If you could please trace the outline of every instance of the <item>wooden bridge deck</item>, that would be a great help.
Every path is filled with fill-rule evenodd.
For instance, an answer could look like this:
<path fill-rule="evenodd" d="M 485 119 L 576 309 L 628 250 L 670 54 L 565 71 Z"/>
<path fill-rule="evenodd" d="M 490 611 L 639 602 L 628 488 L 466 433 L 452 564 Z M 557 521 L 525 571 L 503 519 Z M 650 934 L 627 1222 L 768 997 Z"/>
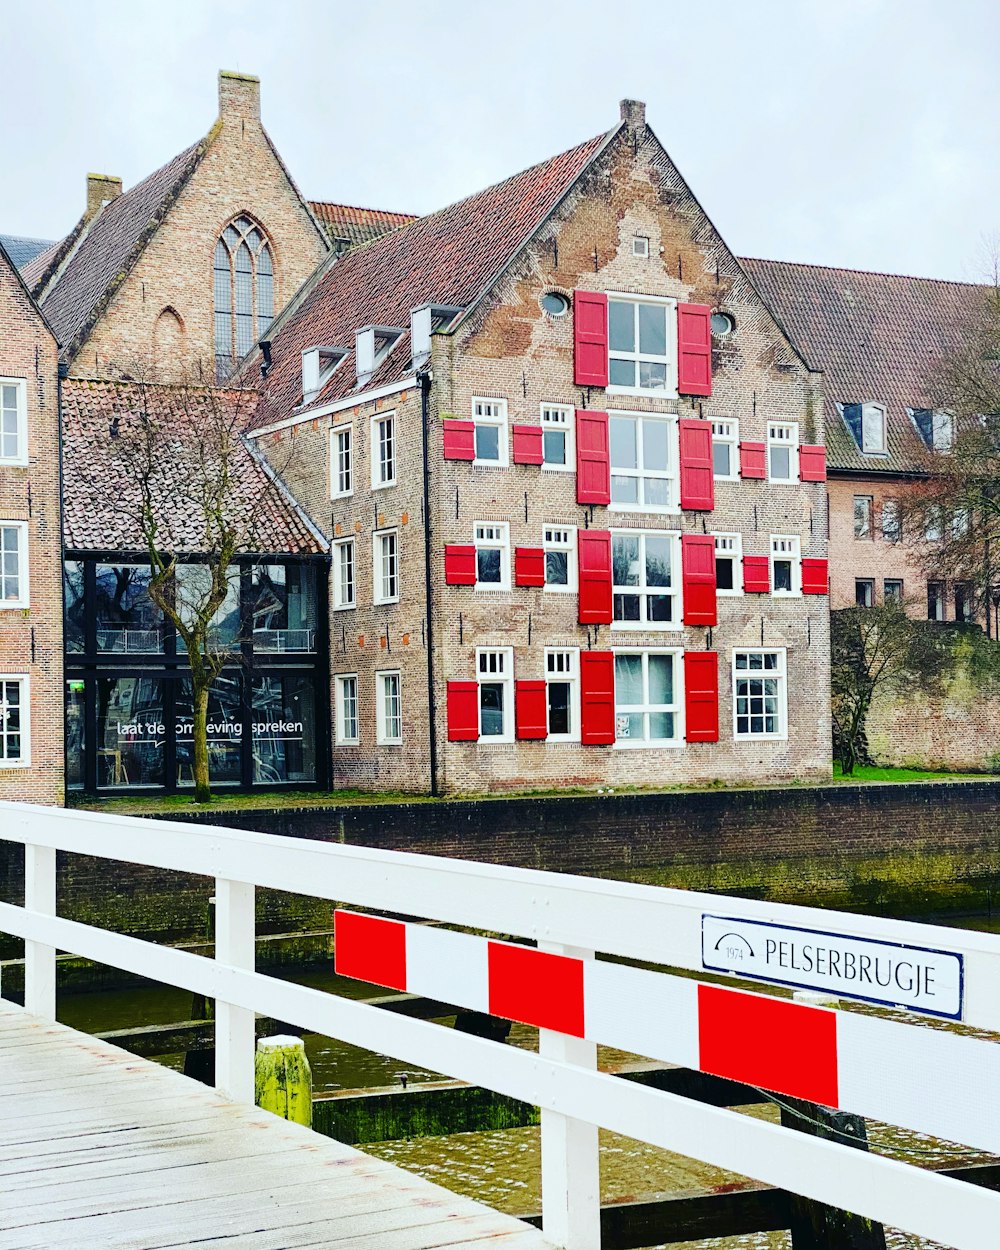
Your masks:
<path fill-rule="evenodd" d="M 196 1246 L 201 1250 L 283 1250 L 334 1247 L 338 1250 L 435 1250 L 454 1246 L 469 1250 L 544 1250 L 549 1245 L 535 1229 L 354 1150 L 253 1108 L 234 1104 L 183 1076 L 57 1024 L 46 1023 L 9 1004 L 0 1004 L 0 1245 L 5 1250 L 159 1250 Z"/>

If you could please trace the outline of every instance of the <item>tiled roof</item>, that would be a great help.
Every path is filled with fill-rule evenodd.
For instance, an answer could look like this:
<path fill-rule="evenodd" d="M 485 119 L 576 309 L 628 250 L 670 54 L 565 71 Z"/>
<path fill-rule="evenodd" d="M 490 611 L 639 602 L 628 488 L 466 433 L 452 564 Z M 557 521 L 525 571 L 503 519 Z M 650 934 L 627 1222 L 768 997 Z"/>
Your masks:
<path fill-rule="evenodd" d="M 25 264 L 21 270 L 24 280 L 37 298 L 44 284 L 44 280 L 54 266 L 54 262 L 63 254 L 70 236 L 50 244 Z"/>
<path fill-rule="evenodd" d="M 111 430 L 116 417 L 122 427 L 139 412 L 152 411 L 167 421 L 177 437 L 170 454 L 158 462 L 160 488 L 170 503 L 163 510 L 167 519 L 162 541 L 166 548 L 184 554 L 202 550 L 200 512 L 184 485 L 198 479 L 193 467 L 196 438 L 185 441 L 184 430 L 194 430 L 215 411 L 214 404 L 230 405 L 234 420 L 252 412 L 255 396 L 248 391 L 146 385 L 126 382 L 69 379 L 63 383 L 62 402 L 64 453 L 64 537 L 68 549 L 139 551 L 144 547 L 134 519 L 139 487 L 133 476 L 116 469 Z M 246 443 L 241 442 L 233 463 L 235 478 L 229 501 L 238 519 L 253 532 L 252 549 L 264 553 L 314 554 L 325 549 L 324 543 Z"/>
<path fill-rule="evenodd" d="M 42 294 L 41 303 L 66 356 L 71 359 L 91 329 L 97 317 L 131 268 L 198 163 L 208 144 L 207 139 L 191 146 L 127 192 L 108 202 L 80 232 L 79 242 L 56 281 Z"/>
<path fill-rule="evenodd" d="M 369 241 L 401 226 L 416 220 L 416 215 L 319 201 L 310 201 L 309 206 L 322 225 L 332 243 L 341 239 L 348 239 L 352 246 Z"/>
<path fill-rule="evenodd" d="M 824 372 L 827 455 L 831 468 L 869 472 L 926 471 L 929 455 L 906 410 L 931 406 L 926 380 L 940 354 L 955 346 L 975 315 L 984 289 L 973 284 L 785 262 L 743 258 L 740 262 L 810 366 Z M 862 454 L 835 404 L 878 402 L 886 407 L 887 455 Z"/>
<path fill-rule="evenodd" d="M 357 389 L 353 351 L 355 331 L 368 325 L 398 327 L 406 331 L 365 385 L 365 390 L 389 384 L 406 376 L 410 365 L 409 321 L 411 309 L 430 303 L 466 308 L 496 279 L 521 244 L 541 225 L 610 137 L 605 133 L 430 216 L 422 217 L 346 254 L 342 259 L 328 261 L 286 315 L 272 329 L 272 366 L 253 425 L 259 427 L 289 416 L 301 400 L 301 351 L 312 346 L 327 345 L 352 349 L 315 400 L 316 405 L 346 397 Z"/>
<path fill-rule="evenodd" d="M 0 242 L 13 264 L 20 270 L 41 253 L 52 246 L 52 241 L 6 235 L 0 235 Z"/>

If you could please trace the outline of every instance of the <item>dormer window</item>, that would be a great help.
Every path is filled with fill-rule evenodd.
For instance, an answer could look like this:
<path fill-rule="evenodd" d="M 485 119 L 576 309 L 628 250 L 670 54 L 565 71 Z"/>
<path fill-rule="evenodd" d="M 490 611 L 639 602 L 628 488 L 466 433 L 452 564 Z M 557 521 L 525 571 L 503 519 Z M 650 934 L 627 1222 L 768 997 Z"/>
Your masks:
<path fill-rule="evenodd" d="M 389 353 L 403 332 L 400 328 L 390 327 L 368 326 L 356 332 L 355 354 L 356 358 L 356 371 L 358 379 L 364 381 L 375 371 Z"/>
<path fill-rule="evenodd" d="M 419 363 L 431 353 L 431 337 L 433 333 L 446 329 L 462 310 L 460 307 L 427 304 L 411 311 L 410 329 L 412 358 L 415 363 Z"/>
<path fill-rule="evenodd" d="M 336 369 L 340 365 L 347 354 L 347 349 L 327 346 L 305 349 L 302 353 L 302 392 L 304 405 L 310 404 L 323 388 Z"/>
<path fill-rule="evenodd" d="M 925 444 L 930 450 L 943 451 L 950 450 L 953 444 L 953 423 L 952 414 L 945 410 L 937 410 L 918 408 L 911 408 L 907 410 Z"/>
<path fill-rule="evenodd" d="M 886 414 L 884 406 L 873 402 L 865 403 L 846 403 L 837 405 L 860 450 L 865 454 L 886 454 Z"/>

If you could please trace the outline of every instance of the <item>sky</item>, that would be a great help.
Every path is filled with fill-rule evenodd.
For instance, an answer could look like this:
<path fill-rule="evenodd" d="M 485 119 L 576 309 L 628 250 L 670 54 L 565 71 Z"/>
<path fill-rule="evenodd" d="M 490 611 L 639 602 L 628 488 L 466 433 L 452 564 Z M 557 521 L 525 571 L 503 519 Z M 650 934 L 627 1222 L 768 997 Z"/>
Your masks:
<path fill-rule="evenodd" d="M 0 232 L 52 239 L 65 235 L 83 210 L 87 171 L 119 175 L 129 187 L 208 131 L 217 114 L 217 70 L 233 69 L 261 76 L 263 121 L 305 197 L 424 214 L 616 125 L 622 97 L 645 100 L 648 121 L 732 250 L 743 255 L 973 281 L 985 278 L 991 249 L 1000 241 L 1000 2 L 987 0 L 631 0 L 627 5 L 564 0 L 448 0 L 338 2 L 322 0 L 0 0 Z"/>

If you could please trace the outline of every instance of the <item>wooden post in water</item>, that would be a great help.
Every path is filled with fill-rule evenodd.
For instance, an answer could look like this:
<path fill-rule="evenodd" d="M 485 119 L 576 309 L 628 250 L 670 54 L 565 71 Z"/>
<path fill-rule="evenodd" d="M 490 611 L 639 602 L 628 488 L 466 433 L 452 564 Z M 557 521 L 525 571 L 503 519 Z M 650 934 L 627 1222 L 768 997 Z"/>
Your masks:
<path fill-rule="evenodd" d="M 284 1119 L 310 1127 L 312 1123 L 312 1075 L 305 1053 L 304 1042 L 299 1037 L 281 1035 L 258 1040 L 255 1055 L 255 1100 L 258 1106 Z"/>

